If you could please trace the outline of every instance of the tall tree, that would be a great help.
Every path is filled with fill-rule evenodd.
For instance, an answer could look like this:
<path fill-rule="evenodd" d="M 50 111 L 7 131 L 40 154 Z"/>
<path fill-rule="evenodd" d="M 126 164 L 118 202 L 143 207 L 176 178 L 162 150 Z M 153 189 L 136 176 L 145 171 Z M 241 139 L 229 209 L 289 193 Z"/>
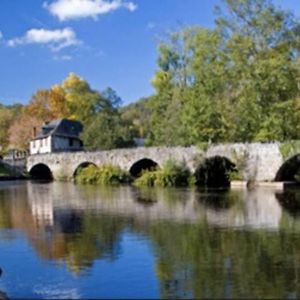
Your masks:
<path fill-rule="evenodd" d="M 300 23 L 292 14 L 277 8 L 269 0 L 225 0 L 216 20 L 216 28 L 211 30 L 197 27 L 185 29 L 173 34 L 159 46 L 158 67 L 153 82 L 156 92 L 152 106 L 151 122 L 152 144 L 195 144 L 202 141 L 222 142 L 282 140 L 298 137 L 296 124 L 300 122 L 299 106 L 295 105 L 299 96 L 299 78 Z M 291 111 L 292 104 L 296 111 Z M 281 121 L 284 115 L 285 122 Z"/>
<path fill-rule="evenodd" d="M 86 148 L 90 150 L 95 150 L 99 149 L 106 150 L 116 148 L 128 147 L 133 145 L 133 138 L 128 123 L 122 119 L 121 115 L 118 109 L 121 103 L 121 99 L 113 89 L 108 88 L 100 95 L 101 101 L 96 101 L 97 105 L 93 118 L 87 123 L 84 131 L 82 137 Z"/>
<path fill-rule="evenodd" d="M 9 143 L 11 148 L 13 148 L 21 150 L 27 150 L 29 147 L 29 142 L 33 137 L 33 127 L 40 128 L 43 123 L 43 122 L 35 117 L 25 113 L 24 113 L 18 117 L 9 128 Z"/>
<path fill-rule="evenodd" d="M 99 92 L 92 90 L 87 81 L 84 80 L 72 72 L 64 81 L 62 84 L 62 88 L 64 89 L 68 110 L 70 113 L 70 117 L 73 119 L 79 120 L 85 125 L 89 124 L 93 119 L 94 115 L 103 108 L 107 106 L 107 101 Z"/>

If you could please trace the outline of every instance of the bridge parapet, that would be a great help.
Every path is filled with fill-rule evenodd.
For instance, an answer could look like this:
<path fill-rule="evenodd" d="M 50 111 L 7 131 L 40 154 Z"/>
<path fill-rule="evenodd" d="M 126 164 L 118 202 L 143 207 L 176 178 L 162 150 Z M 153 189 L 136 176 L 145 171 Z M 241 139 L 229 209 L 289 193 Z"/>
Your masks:
<path fill-rule="evenodd" d="M 107 151 L 85 152 L 87 151 L 44 154 L 39 154 L 27 157 L 27 171 L 29 172 L 35 166 L 39 164 L 43 164 L 49 167 L 53 175 L 54 179 L 64 178 L 71 179 L 79 165 L 86 163 L 91 163 L 97 165 L 110 164 L 118 166 L 125 170 L 129 171 L 133 164 L 143 159 L 149 159 L 161 166 L 168 160 L 172 159 L 178 162 L 184 162 L 193 173 L 203 160 L 218 156 L 225 157 L 238 166 L 241 170 L 245 180 L 269 181 L 273 181 L 279 169 L 283 163 L 283 157 L 280 151 L 280 143 L 254 143 L 244 144 L 240 143 L 238 144 L 213 144 L 202 150 L 195 147 L 143 147 L 127 149 L 118 149 Z"/>

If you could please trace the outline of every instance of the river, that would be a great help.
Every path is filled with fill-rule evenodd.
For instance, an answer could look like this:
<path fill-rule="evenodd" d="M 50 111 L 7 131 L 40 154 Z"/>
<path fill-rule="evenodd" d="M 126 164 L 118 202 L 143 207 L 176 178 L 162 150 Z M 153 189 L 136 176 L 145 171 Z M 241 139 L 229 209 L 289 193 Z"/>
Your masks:
<path fill-rule="evenodd" d="M 72 183 L 41 183 L 25 181 L 0 182 L 0 266 L 3 272 L 0 282 L 0 292 L 10 298 L 176 298 L 300 298 L 300 190 L 278 191 L 270 188 L 249 190 L 241 189 L 200 191 L 192 189 L 139 189 L 132 187 L 117 187 L 109 188 L 76 185 Z"/>

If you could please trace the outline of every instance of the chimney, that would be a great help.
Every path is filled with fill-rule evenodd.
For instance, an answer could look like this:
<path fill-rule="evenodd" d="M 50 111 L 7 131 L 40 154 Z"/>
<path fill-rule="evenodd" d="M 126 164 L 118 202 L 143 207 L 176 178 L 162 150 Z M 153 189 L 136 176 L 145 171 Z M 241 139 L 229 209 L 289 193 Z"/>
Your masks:
<path fill-rule="evenodd" d="M 37 133 L 37 128 L 35 127 L 33 127 L 33 132 L 32 130 L 33 138 L 35 138 Z"/>

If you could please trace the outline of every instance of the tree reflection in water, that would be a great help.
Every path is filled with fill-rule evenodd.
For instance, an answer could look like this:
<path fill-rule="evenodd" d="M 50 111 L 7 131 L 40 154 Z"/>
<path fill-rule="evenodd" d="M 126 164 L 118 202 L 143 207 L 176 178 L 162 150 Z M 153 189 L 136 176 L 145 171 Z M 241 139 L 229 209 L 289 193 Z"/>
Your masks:
<path fill-rule="evenodd" d="M 159 284 L 161 298 L 240 298 L 244 297 L 257 298 L 286 298 L 293 295 L 300 296 L 300 286 L 297 281 L 300 276 L 300 229 L 291 225 L 297 214 L 290 215 L 283 213 L 278 201 L 289 211 L 296 211 L 299 207 L 299 191 L 279 195 L 270 190 L 238 191 L 225 190 L 221 192 L 183 189 L 158 189 L 142 190 L 126 187 L 122 188 L 100 189 L 55 183 L 48 185 L 25 185 L 12 189 L 0 189 L 0 228 L 22 228 L 36 252 L 45 259 L 66 262 L 70 270 L 79 276 L 84 276 L 97 260 L 117 261 L 122 255 L 122 238 L 127 231 L 136 236 L 142 235 L 151 246 L 155 263 L 154 267 Z"/>

